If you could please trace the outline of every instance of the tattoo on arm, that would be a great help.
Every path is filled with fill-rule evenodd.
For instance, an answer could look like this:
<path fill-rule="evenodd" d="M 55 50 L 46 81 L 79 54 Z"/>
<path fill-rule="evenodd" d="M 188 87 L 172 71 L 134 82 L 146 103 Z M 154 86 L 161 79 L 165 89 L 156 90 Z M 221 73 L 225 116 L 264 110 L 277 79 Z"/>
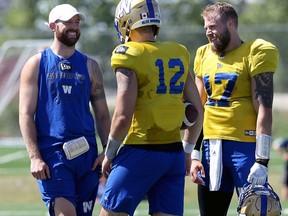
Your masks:
<path fill-rule="evenodd" d="M 271 72 L 267 72 L 265 73 L 259 74 L 254 76 L 254 77 L 256 84 L 255 94 L 256 100 L 260 101 L 263 105 L 263 106 L 268 108 L 272 108 L 273 100 L 273 73 Z"/>
<path fill-rule="evenodd" d="M 96 84 L 94 88 L 93 87 L 93 92 L 90 97 L 91 102 L 92 102 L 105 98 L 105 95 L 104 88 L 103 84 L 97 83 Z"/>
<path fill-rule="evenodd" d="M 120 68 L 115 71 L 122 74 L 122 76 L 117 76 L 117 80 L 118 90 L 120 90 L 124 91 L 129 89 L 131 85 L 133 75 L 133 71 L 129 69 L 125 68 Z"/>
<path fill-rule="evenodd" d="M 90 76 L 91 81 L 91 90 L 90 101 L 93 102 L 105 98 L 105 94 L 103 82 L 103 76 L 100 68 L 96 62 L 93 62 L 90 58 L 88 61 L 88 68 Z"/>

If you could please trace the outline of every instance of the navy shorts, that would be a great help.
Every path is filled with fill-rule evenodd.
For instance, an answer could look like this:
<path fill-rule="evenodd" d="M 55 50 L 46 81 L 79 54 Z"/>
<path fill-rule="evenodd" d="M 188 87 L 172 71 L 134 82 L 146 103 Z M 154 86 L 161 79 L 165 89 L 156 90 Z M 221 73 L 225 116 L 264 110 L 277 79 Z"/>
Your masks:
<path fill-rule="evenodd" d="M 185 155 L 184 151 L 176 152 L 165 152 L 142 149 L 124 145 L 120 150 L 113 162 L 113 167 L 106 184 L 104 193 L 101 200 L 101 205 L 111 211 L 116 212 L 124 212 L 132 216 L 139 203 L 146 197 L 149 204 L 149 214 L 159 212 L 163 212 L 167 214 L 178 215 L 183 215 L 184 201 L 185 165 Z"/>
<path fill-rule="evenodd" d="M 99 181 L 99 167 L 94 171 L 92 171 L 92 166 L 97 156 L 97 146 L 90 146 L 89 151 L 71 160 L 67 160 L 64 152 L 61 146 L 56 146 L 51 149 L 45 151 L 41 151 L 42 158 L 46 162 L 50 169 L 51 178 L 46 180 L 37 180 L 40 191 L 42 195 L 42 198 L 50 212 L 50 215 L 54 215 L 54 202 L 56 197 L 63 197 L 70 201 L 75 207 L 78 215 L 91 216 L 96 198 Z"/>

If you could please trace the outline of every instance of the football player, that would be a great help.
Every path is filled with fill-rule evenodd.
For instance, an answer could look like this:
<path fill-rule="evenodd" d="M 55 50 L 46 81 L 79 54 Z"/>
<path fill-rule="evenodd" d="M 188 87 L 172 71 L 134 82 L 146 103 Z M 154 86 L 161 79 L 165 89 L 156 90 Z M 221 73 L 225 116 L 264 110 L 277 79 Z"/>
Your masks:
<path fill-rule="evenodd" d="M 201 216 L 222 216 L 227 214 L 235 186 L 239 194 L 245 184 L 251 183 L 255 185 L 266 185 L 268 173 L 268 163 L 270 158 L 273 96 L 273 75 L 277 67 L 279 56 L 277 48 L 271 43 L 262 39 L 256 39 L 249 41 L 242 41 L 238 32 L 238 16 L 232 4 L 218 2 L 207 6 L 201 14 L 204 20 L 204 27 L 209 43 L 198 48 L 194 61 L 195 81 L 205 108 L 203 127 L 202 163 L 200 163 L 199 151 L 194 149 L 192 165 L 193 172 L 192 181 L 199 184 L 198 189 L 198 199 Z"/>
<path fill-rule="evenodd" d="M 273 149 L 278 152 L 282 154 L 282 157 L 284 161 L 284 166 L 282 183 L 283 185 L 283 190 L 281 190 L 282 196 L 283 199 L 288 200 L 288 137 L 284 137 L 282 138 L 278 138 L 273 141 L 272 146 L 273 144 Z"/>
<path fill-rule="evenodd" d="M 74 216 L 78 215 L 92 216 L 95 201 L 97 196 L 100 168 L 101 163 L 104 157 L 104 152 L 98 153 L 95 130 L 96 129 L 103 147 L 107 142 L 110 126 L 110 116 L 106 100 L 102 71 L 98 63 L 90 57 L 75 48 L 81 34 L 81 22 L 85 20 L 85 15 L 69 4 L 61 4 L 56 6 L 50 11 L 47 25 L 53 33 L 53 41 L 51 46 L 34 55 L 27 60 L 21 72 L 19 100 L 19 124 L 30 160 L 30 172 L 37 181 L 42 197 L 51 216 Z"/>
<path fill-rule="evenodd" d="M 157 0 L 123 0 L 117 6 L 115 16 L 115 26 L 122 44 L 116 47 L 112 53 L 111 64 L 116 75 L 117 85 L 117 92 L 116 105 L 112 121 L 111 128 L 102 168 L 103 174 L 107 177 L 109 176 L 101 202 L 102 208 L 100 212 L 100 216 L 115 215 L 133 215 L 138 204 L 146 197 L 149 204 L 149 214 L 162 216 L 175 215 L 183 215 L 184 199 L 184 185 L 185 175 L 189 173 L 191 164 L 191 153 L 202 127 L 203 115 L 203 109 L 196 86 L 189 70 L 190 58 L 189 53 L 184 46 L 174 42 L 161 42 L 156 40 L 161 23 L 161 18 L 159 6 Z M 192 126 L 186 129 L 182 146 L 180 130 L 184 114 L 184 100 L 194 104 L 198 112 L 198 121 Z M 122 143 L 125 144 L 119 149 Z"/>

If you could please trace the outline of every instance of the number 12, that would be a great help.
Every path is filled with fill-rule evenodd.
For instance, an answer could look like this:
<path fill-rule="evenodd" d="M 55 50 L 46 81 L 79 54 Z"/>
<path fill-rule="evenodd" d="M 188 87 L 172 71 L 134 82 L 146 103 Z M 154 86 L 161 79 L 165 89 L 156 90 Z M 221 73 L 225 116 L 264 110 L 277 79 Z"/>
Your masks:
<path fill-rule="evenodd" d="M 177 86 L 177 83 L 184 73 L 184 67 L 182 61 L 178 58 L 176 59 L 170 59 L 168 63 L 168 67 L 169 69 L 172 68 L 179 67 L 179 71 L 174 74 L 170 80 L 169 87 L 170 85 L 169 94 L 179 94 L 183 92 L 184 86 L 184 82 L 180 82 Z M 157 94 L 166 94 L 167 90 L 167 87 L 165 83 L 165 73 L 162 59 L 157 59 L 155 63 L 155 67 L 156 65 L 159 69 L 159 84 L 157 87 Z"/>

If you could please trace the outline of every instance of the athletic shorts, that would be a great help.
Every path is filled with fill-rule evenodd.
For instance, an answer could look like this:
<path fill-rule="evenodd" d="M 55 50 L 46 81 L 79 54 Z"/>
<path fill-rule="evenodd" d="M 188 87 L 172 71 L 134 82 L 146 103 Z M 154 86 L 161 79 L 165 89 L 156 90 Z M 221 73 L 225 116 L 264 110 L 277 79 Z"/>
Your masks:
<path fill-rule="evenodd" d="M 111 211 L 116 212 L 123 212 L 132 216 L 139 203 L 145 198 L 147 198 L 149 205 L 149 214 L 160 212 L 179 216 L 183 215 L 184 199 L 185 165 L 185 154 L 183 150 L 178 152 L 165 152 L 142 149 L 124 145 L 120 150 L 113 162 L 112 169 L 106 184 L 104 193 L 101 200 L 101 205 Z"/>
<path fill-rule="evenodd" d="M 223 171 L 222 175 L 221 184 L 219 191 L 228 192 L 234 192 L 234 187 L 239 188 L 249 184 L 247 180 L 251 168 L 255 162 L 255 149 L 256 145 L 255 142 L 240 142 L 236 141 L 222 140 L 222 155 Z M 209 141 L 204 139 L 202 147 L 202 163 L 204 167 L 205 174 L 204 183 L 205 181 L 205 186 L 209 187 L 209 169 L 210 165 L 209 158 L 210 160 L 209 145 Z"/>
<path fill-rule="evenodd" d="M 99 167 L 94 171 L 92 171 L 92 166 L 97 156 L 97 150 L 96 146 L 90 146 L 89 151 L 71 160 L 67 160 L 64 152 L 61 146 L 56 146 L 50 149 L 45 152 L 41 152 L 42 157 L 49 167 L 51 178 L 47 180 L 38 180 L 38 185 L 44 202 L 49 210 L 50 215 L 54 215 L 54 202 L 56 197 L 63 197 L 70 201 L 76 208 L 77 215 L 86 216 L 91 216 L 96 198 L 99 181 Z"/>

